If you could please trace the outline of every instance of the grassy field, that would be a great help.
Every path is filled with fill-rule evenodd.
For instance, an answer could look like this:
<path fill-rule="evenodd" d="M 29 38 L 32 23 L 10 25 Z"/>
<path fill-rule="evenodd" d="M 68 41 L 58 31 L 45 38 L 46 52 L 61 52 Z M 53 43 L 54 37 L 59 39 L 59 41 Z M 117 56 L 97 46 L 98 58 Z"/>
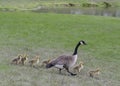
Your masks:
<path fill-rule="evenodd" d="M 59 86 L 119 86 L 120 84 L 120 67 L 119 69 L 120 61 L 120 51 L 119 53 L 120 45 L 119 47 L 120 42 L 119 37 L 120 39 L 120 23 L 119 25 L 120 19 L 118 18 L 108 17 L 88 16 L 80 15 L 46 14 L 40 14 L 28 12 L 0 12 L 0 78 L 0 85 L 3 86 Z M 69 75 L 66 71 L 62 71 L 63 74 L 59 74 L 56 68 L 48 69 L 48 70 L 43 67 L 33 68 L 30 67 L 28 63 L 24 66 L 20 65 L 11 65 L 10 63 L 13 58 L 19 54 L 23 53 L 27 53 L 29 55 L 29 59 L 36 55 L 40 55 L 40 61 L 39 65 L 40 67 L 42 61 L 47 59 L 50 58 L 55 58 L 61 55 L 62 54 L 72 54 L 74 48 L 76 44 L 79 40 L 85 40 L 87 44 L 86 46 L 80 46 L 79 50 L 78 51 L 78 59 L 77 64 L 81 61 L 85 62 L 84 68 L 78 75 L 74 77 Z M 97 78 L 93 78 L 93 79 L 88 76 L 87 72 L 92 69 L 96 69 L 98 66 L 101 70 L 101 73 Z"/>
<path fill-rule="evenodd" d="M 2 11 L 4 7 L 4 10 L 20 10 L 30 9 L 42 7 L 64 7 L 70 3 L 72 3 L 79 7 L 80 7 L 84 4 L 82 3 L 90 3 L 88 2 L 92 3 L 96 3 L 99 7 L 104 7 L 102 3 L 105 1 L 106 1 L 112 5 L 113 7 L 120 6 L 120 1 L 118 0 L 113 0 L 115 1 L 111 0 L 0 0 L 0 9 L 2 9 Z"/>

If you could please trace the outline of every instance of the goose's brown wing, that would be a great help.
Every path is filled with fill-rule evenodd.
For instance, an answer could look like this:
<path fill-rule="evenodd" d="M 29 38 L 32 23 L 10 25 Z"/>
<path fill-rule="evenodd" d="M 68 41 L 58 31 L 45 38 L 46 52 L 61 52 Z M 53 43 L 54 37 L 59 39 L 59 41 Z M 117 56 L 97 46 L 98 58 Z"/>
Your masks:
<path fill-rule="evenodd" d="M 72 56 L 69 56 L 64 55 L 60 56 L 52 61 L 50 62 L 55 65 L 55 64 L 62 65 L 67 64 L 72 60 Z"/>

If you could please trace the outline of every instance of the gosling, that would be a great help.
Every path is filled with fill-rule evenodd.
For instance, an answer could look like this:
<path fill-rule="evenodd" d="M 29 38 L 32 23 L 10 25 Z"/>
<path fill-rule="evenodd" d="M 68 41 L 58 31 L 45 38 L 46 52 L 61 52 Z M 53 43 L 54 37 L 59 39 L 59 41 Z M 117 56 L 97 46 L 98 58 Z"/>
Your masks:
<path fill-rule="evenodd" d="M 79 62 L 81 63 L 73 68 L 74 72 L 78 72 L 78 73 L 85 67 L 83 65 L 85 64 L 83 62 Z"/>
<path fill-rule="evenodd" d="M 28 55 L 26 54 L 24 55 L 23 56 L 21 60 L 22 65 L 26 65 L 24 64 L 27 63 L 28 59 Z"/>
<path fill-rule="evenodd" d="M 51 60 L 52 59 L 47 59 L 49 60 L 45 60 L 43 61 L 41 66 L 44 66 L 48 64 Z"/>
<path fill-rule="evenodd" d="M 100 69 L 98 68 L 95 70 L 89 71 L 89 76 L 93 78 L 94 76 L 95 78 L 95 76 L 100 74 Z"/>
<path fill-rule="evenodd" d="M 22 57 L 22 55 L 20 53 L 17 57 L 12 60 L 11 64 L 16 64 L 16 65 L 20 64 Z"/>
<path fill-rule="evenodd" d="M 29 62 L 31 67 L 35 67 L 35 64 L 36 66 L 39 62 L 40 57 L 39 56 L 35 56 L 35 58 L 31 59 Z"/>

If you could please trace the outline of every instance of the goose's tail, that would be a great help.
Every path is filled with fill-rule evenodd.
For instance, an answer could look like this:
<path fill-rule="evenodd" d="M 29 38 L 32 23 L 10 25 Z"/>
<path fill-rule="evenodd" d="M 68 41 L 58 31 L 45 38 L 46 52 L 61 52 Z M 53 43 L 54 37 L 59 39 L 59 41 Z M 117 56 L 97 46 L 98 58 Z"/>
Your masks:
<path fill-rule="evenodd" d="M 50 63 L 49 62 L 46 66 L 46 68 L 50 68 L 54 66 L 54 64 Z"/>

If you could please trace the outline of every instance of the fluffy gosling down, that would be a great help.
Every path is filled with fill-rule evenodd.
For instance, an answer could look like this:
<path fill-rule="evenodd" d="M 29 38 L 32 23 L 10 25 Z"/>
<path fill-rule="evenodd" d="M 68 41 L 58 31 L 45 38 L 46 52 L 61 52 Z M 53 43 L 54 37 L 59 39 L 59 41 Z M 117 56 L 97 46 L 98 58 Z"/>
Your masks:
<path fill-rule="evenodd" d="M 100 74 L 100 69 L 98 68 L 95 70 L 89 71 L 89 76 L 93 78 L 94 76 L 95 78 L 95 76 Z"/>
<path fill-rule="evenodd" d="M 67 55 L 62 55 L 57 58 L 53 60 L 45 66 L 47 67 L 45 68 L 49 68 L 54 67 L 58 68 L 60 73 L 61 73 L 62 68 L 63 69 L 66 69 L 68 73 L 72 75 L 73 76 L 77 75 L 73 73 L 69 70 L 69 69 L 74 66 L 77 60 L 77 55 L 78 47 L 81 45 L 86 45 L 85 41 L 82 40 L 78 42 L 74 50 L 73 54 L 69 56 Z"/>
<path fill-rule="evenodd" d="M 22 57 L 22 55 L 20 53 L 17 57 L 12 60 L 11 64 L 16 64 L 16 65 L 20 64 Z"/>
<path fill-rule="evenodd" d="M 31 67 L 35 67 L 35 64 L 36 66 L 39 62 L 40 57 L 39 56 L 35 56 L 35 58 L 31 59 L 29 62 Z"/>
<path fill-rule="evenodd" d="M 44 66 L 48 64 L 51 60 L 52 59 L 47 59 L 49 60 L 45 60 L 43 61 L 41 66 Z"/>
<path fill-rule="evenodd" d="M 85 64 L 83 62 L 79 62 L 81 63 L 73 68 L 74 72 L 78 72 L 78 73 L 85 67 L 83 65 Z"/>
<path fill-rule="evenodd" d="M 26 54 L 24 54 L 21 60 L 22 65 L 26 65 L 25 64 L 28 60 L 28 55 Z"/>

